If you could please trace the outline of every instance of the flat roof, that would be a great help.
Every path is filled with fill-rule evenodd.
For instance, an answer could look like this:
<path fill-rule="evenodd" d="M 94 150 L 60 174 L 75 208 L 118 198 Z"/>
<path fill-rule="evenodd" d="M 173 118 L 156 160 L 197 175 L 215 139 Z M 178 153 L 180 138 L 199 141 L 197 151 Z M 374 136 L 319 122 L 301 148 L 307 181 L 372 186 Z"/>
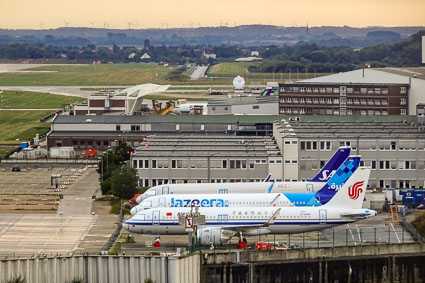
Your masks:
<path fill-rule="evenodd" d="M 57 115 L 52 122 L 54 124 L 113 124 L 124 124 L 161 123 L 188 123 L 201 124 L 205 123 L 216 124 L 245 124 L 266 123 L 270 123 L 284 119 L 289 120 L 298 116 L 301 121 L 398 121 L 415 119 L 415 116 L 388 115 L 382 116 L 373 115 L 369 116 L 353 115 L 342 116 L 336 115 L 163 115 L 165 116 L 157 115 Z M 87 119 L 92 120 L 87 123 Z"/>
<path fill-rule="evenodd" d="M 349 121 L 334 121 L 330 122 L 326 121 L 294 121 L 280 122 L 280 126 L 278 129 L 282 131 L 295 134 L 294 137 L 300 138 L 323 137 L 331 139 L 347 137 L 367 139 L 381 138 L 414 139 L 425 139 L 425 130 L 420 130 L 418 125 L 412 125 L 408 120 L 398 122 L 385 122 L 373 121 L 369 122 Z"/>

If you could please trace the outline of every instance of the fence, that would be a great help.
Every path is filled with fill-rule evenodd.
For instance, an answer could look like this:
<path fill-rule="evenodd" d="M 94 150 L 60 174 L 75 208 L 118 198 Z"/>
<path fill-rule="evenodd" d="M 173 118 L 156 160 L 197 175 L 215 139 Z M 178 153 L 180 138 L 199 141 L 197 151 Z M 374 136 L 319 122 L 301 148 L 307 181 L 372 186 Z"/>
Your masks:
<path fill-rule="evenodd" d="M 122 203 L 121 201 L 121 206 L 118 221 L 117 226 L 115 230 L 110 237 L 107 243 L 103 246 L 102 251 L 103 253 L 108 251 L 112 246 L 115 241 L 118 237 L 120 233 L 122 227 L 122 223 L 124 216 L 124 212 Z"/>
<path fill-rule="evenodd" d="M 174 256 L 170 257 L 164 255 L 159 256 L 77 256 L 41 258 L 17 259 L 0 260 L 0 282 L 6 282 L 20 276 L 25 279 L 27 283 L 62 282 L 67 283 L 72 281 L 77 282 L 97 283 L 112 282 L 128 283 L 133 282 L 142 282 L 146 279 L 150 279 L 157 283 L 193 283 L 200 281 L 200 261 L 199 254 L 196 254 L 182 258 Z"/>

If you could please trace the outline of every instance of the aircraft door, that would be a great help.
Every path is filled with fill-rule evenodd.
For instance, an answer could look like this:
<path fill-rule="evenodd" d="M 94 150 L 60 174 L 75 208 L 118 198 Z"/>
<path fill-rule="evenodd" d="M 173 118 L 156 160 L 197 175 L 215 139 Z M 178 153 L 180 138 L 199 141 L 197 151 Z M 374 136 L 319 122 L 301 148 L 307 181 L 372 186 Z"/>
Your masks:
<path fill-rule="evenodd" d="M 163 186 L 162 189 L 162 194 L 169 194 L 169 186 Z"/>
<path fill-rule="evenodd" d="M 159 225 L 160 223 L 160 211 L 153 211 L 152 216 L 152 224 L 155 225 Z"/>
<path fill-rule="evenodd" d="M 320 211 L 319 209 L 319 214 L 320 224 L 327 223 L 327 211 L 325 209 L 321 209 Z"/>
<path fill-rule="evenodd" d="M 307 183 L 306 185 L 306 189 L 307 193 L 311 193 L 314 192 L 313 184 Z"/>
<path fill-rule="evenodd" d="M 166 198 L 165 197 L 161 197 L 160 199 L 159 197 L 159 207 L 166 207 Z"/>

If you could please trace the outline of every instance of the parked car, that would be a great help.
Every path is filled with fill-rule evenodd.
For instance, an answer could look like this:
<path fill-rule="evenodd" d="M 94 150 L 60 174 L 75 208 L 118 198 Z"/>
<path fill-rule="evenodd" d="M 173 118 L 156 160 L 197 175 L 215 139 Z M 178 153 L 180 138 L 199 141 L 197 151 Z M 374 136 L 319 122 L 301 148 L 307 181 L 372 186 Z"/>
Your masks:
<path fill-rule="evenodd" d="M 21 170 L 20 166 L 19 165 L 15 165 L 12 167 L 12 171 L 16 172 L 20 172 Z"/>

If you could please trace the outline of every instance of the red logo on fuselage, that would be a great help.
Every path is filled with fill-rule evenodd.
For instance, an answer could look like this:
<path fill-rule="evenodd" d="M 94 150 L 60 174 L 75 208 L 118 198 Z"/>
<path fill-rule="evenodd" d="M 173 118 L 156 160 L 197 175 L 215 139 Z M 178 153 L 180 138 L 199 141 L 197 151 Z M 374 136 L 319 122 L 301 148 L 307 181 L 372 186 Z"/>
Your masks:
<path fill-rule="evenodd" d="M 361 188 L 364 182 L 365 181 L 359 181 L 361 182 L 356 182 L 354 185 L 349 187 L 348 190 L 348 194 L 351 199 L 356 200 L 363 191 L 363 189 Z"/>

